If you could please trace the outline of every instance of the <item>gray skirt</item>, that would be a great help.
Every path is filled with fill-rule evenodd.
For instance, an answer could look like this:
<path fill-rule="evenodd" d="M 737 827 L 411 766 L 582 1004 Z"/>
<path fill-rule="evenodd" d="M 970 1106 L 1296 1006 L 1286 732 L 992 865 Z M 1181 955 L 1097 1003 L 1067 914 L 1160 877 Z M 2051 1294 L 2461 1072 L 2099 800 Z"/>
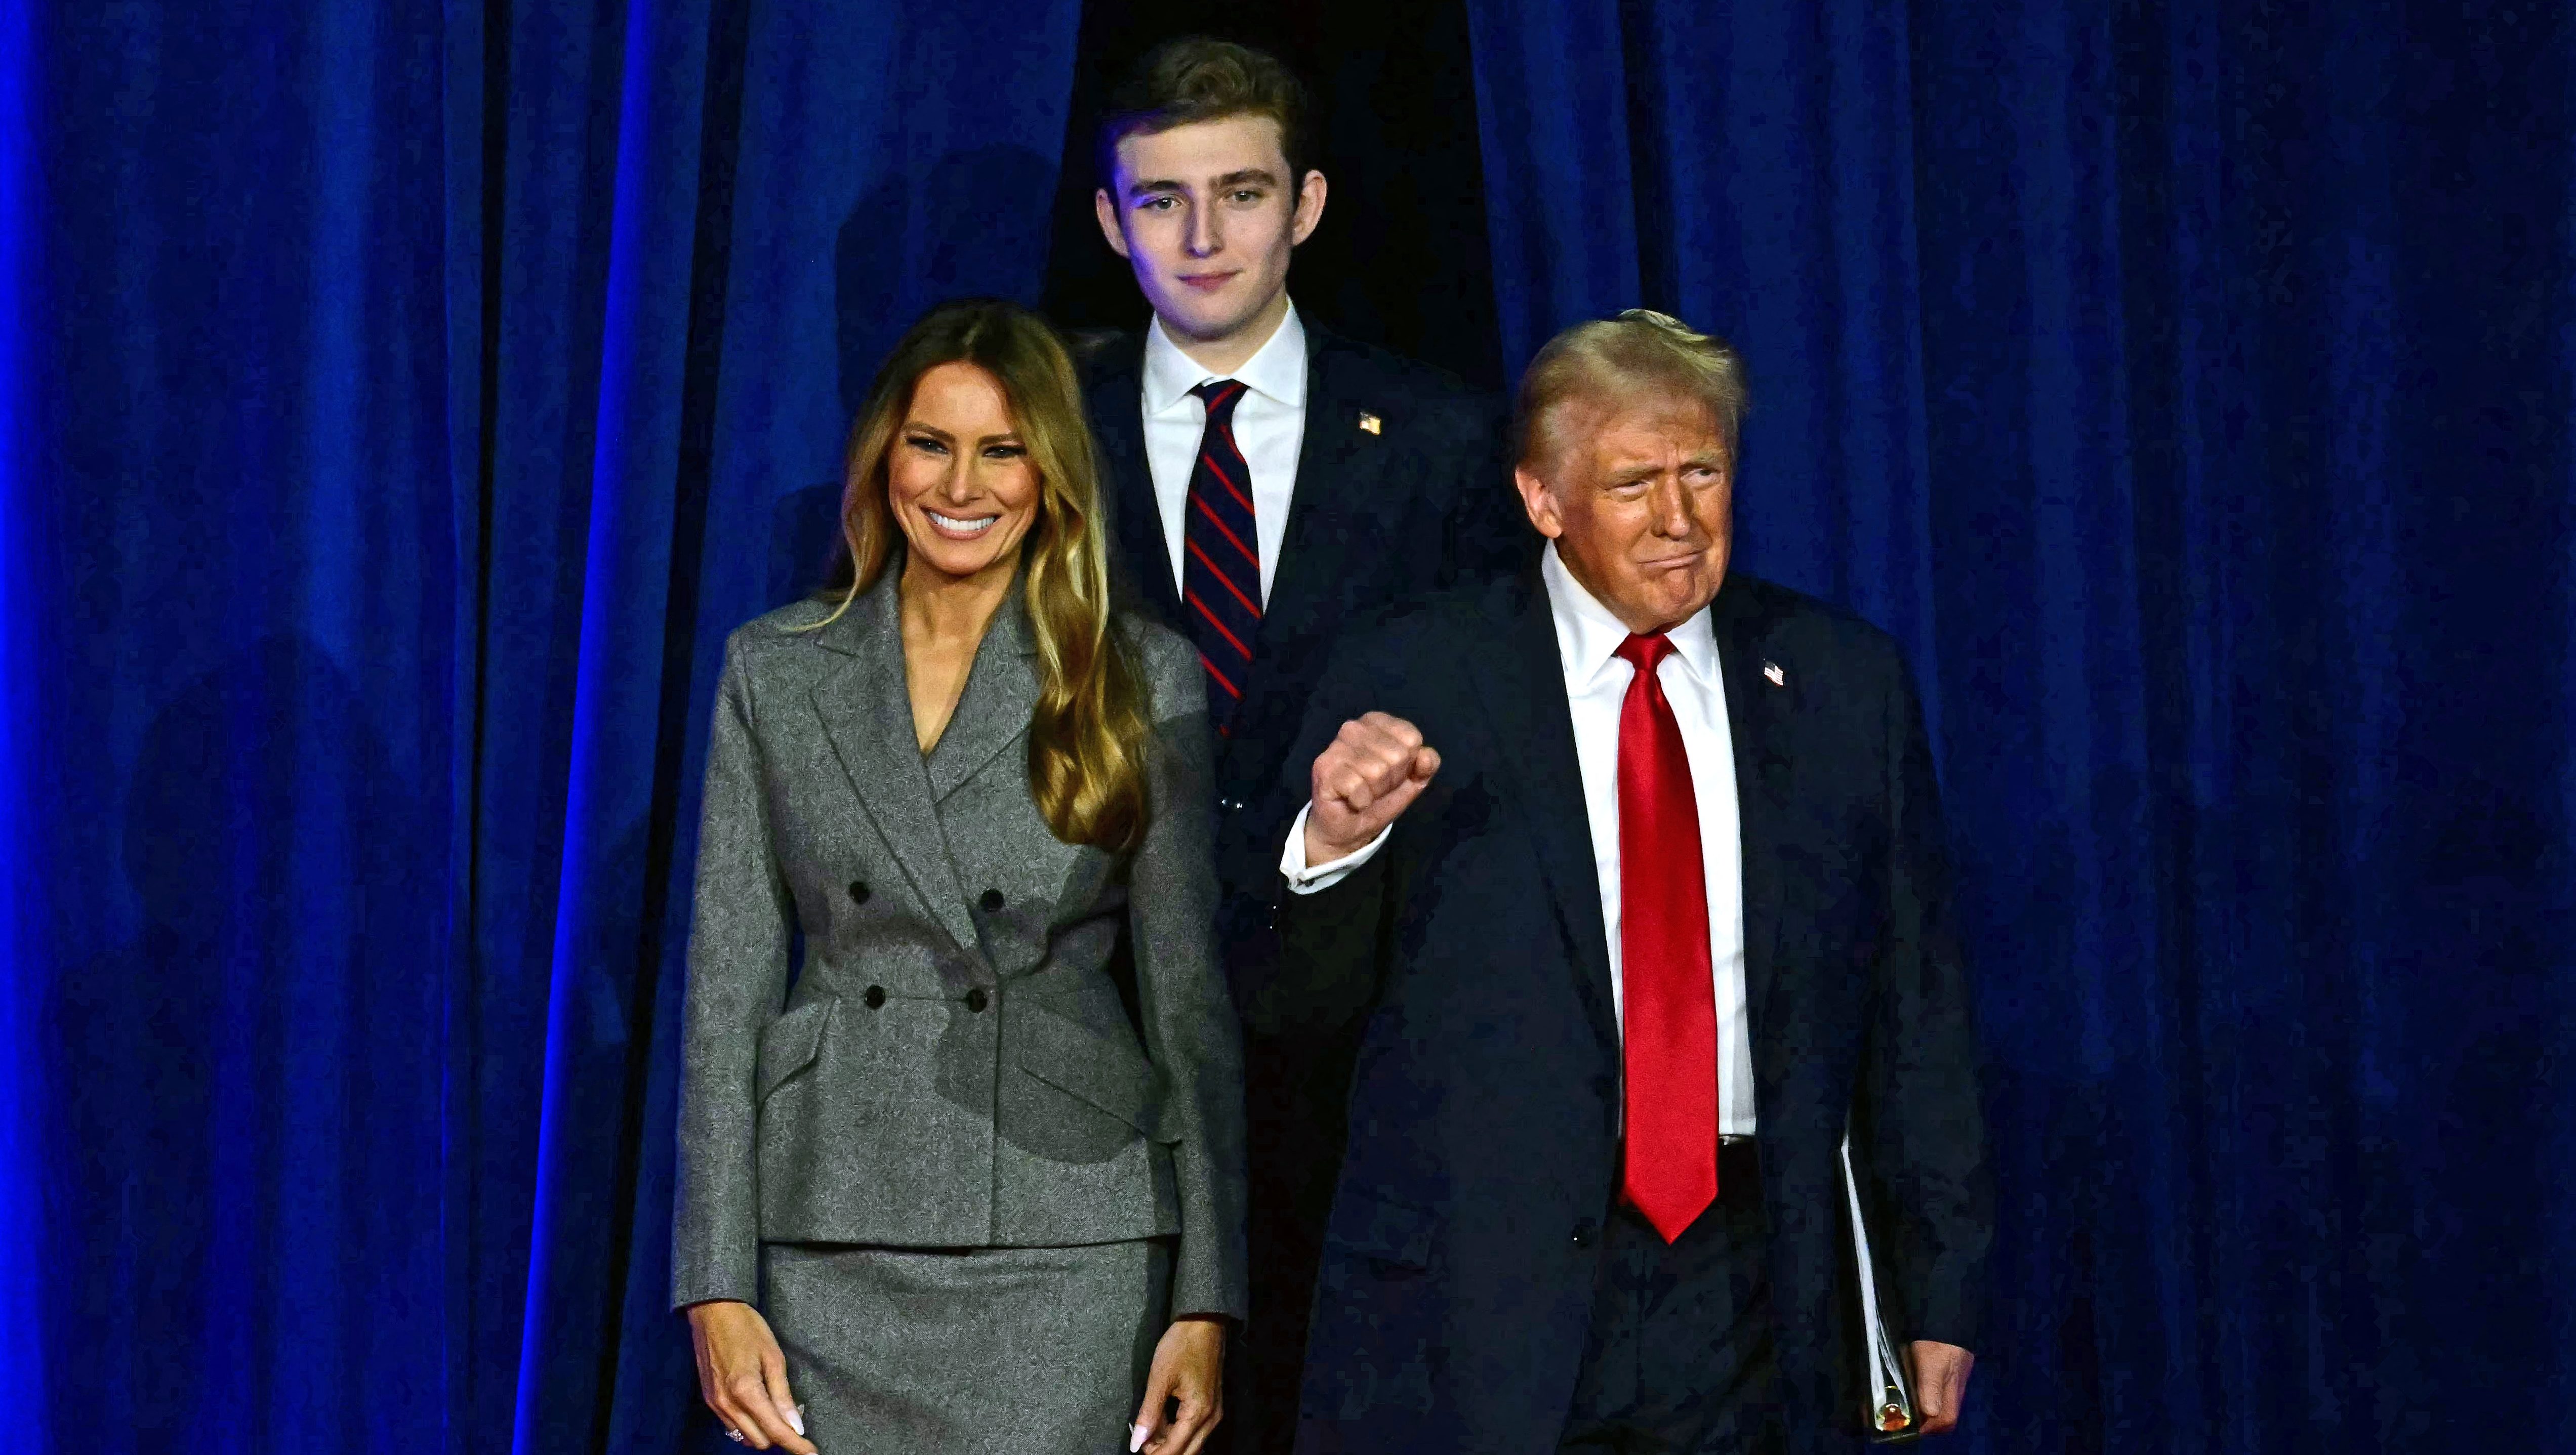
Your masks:
<path fill-rule="evenodd" d="M 766 1244 L 763 1248 L 764 1313 L 781 1344 L 808 1438 L 827 1455 L 899 1450 L 937 1455 L 1123 1455 L 1156 1342 L 1166 1324 L 1172 1253 L 1164 1239 L 1071 1247 L 935 1251 L 825 1245 Z"/>

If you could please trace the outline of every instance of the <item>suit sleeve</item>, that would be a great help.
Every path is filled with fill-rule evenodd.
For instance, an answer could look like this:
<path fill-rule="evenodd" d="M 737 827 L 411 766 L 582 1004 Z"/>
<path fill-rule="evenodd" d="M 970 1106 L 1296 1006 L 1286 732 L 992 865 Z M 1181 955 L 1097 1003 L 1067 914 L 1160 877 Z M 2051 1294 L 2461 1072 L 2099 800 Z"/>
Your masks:
<path fill-rule="evenodd" d="M 729 645 L 710 732 L 684 1001 L 672 1287 L 673 1307 L 720 1299 L 756 1300 L 758 1291 L 758 1231 L 754 1081 L 760 1030 L 776 1015 L 786 990 L 792 905 L 775 853 L 749 688 L 737 645 Z"/>
<path fill-rule="evenodd" d="M 1399 818 L 1386 842 L 1367 862 L 1331 886 L 1305 895 L 1289 892 L 1284 875 L 1272 869 L 1272 915 L 1278 938 L 1275 954 L 1250 958 L 1236 989 L 1246 1025 L 1258 1037 L 1296 1037 L 1329 1034 L 1366 1014 L 1376 995 L 1392 864 L 1405 841 L 1405 823 Z M 1328 666 L 1283 765 L 1279 800 L 1303 809 L 1311 792 L 1311 766 L 1346 721 L 1387 706 L 1369 663 L 1366 632 L 1345 639 Z M 1265 846 L 1275 866 L 1294 818 L 1273 825 Z"/>
<path fill-rule="evenodd" d="M 1211 817 L 1213 753 L 1202 679 L 1194 658 L 1174 641 L 1165 668 L 1154 673 L 1158 719 L 1149 756 L 1149 825 L 1130 865 L 1131 940 L 1135 948 L 1139 1005 L 1148 1055 L 1165 1079 L 1162 1136 L 1171 1143 L 1181 1224 L 1171 1298 L 1172 1315 L 1211 1314 L 1243 1319 L 1248 1311 L 1245 1239 L 1246 1141 L 1240 1032 L 1214 939 L 1217 899 Z"/>
<path fill-rule="evenodd" d="M 1452 462 L 1444 560 L 1437 584 L 1442 590 L 1520 571 L 1538 551 L 1537 538 L 1514 489 L 1508 444 L 1508 412 L 1498 397 L 1479 395 L 1459 409 L 1460 437 L 1446 457 Z"/>
<path fill-rule="evenodd" d="M 1895 1232 L 1893 1271 L 1905 1318 L 1903 1335 L 1974 1348 L 1981 1308 L 1984 1261 L 1992 1237 L 1993 1204 L 1978 1083 L 1978 1052 L 1967 973 L 1954 922 L 1947 844 L 1929 743 L 1916 697 L 1900 666 L 1891 666 L 1892 686 L 1885 719 L 1891 802 L 1888 917 L 1869 1052 L 1866 1136 L 1879 1222 Z"/>

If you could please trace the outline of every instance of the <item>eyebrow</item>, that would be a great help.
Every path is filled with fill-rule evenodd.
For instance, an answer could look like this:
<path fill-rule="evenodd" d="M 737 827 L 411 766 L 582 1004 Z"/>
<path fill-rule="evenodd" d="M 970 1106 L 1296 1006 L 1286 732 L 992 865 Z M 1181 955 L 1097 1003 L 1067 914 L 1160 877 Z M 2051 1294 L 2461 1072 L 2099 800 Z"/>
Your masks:
<path fill-rule="evenodd" d="M 907 420 L 901 428 L 906 432 L 916 432 L 934 437 L 943 443 L 954 442 L 955 436 L 935 426 L 919 421 Z M 1013 430 L 1001 433 L 981 436 L 974 442 L 980 446 L 1021 441 L 1019 431 Z"/>
<path fill-rule="evenodd" d="M 1275 187 L 1279 185 L 1279 178 L 1265 168 L 1247 168 L 1221 175 L 1212 181 L 1210 191 L 1222 191 L 1235 186 L 1254 183 Z M 1187 192 L 1189 185 L 1176 179 L 1136 179 L 1128 184 L 1127 195 L 1131 198 L 1162 192 Z"/>
<path fill-rule="evenodd" d="M 1614 486 L 1648 478 L 1660 473 L 1664 467 L 1660 461 L 1632 461 L 1611 467 L 1604 472 L 1606 481 Z M 1710 467 L 1723 468 L 1727 467 L 1727 457 L 1722 448 L 1694 453 L 1683 457 L 1678 463 L 1681 468 Z"/>

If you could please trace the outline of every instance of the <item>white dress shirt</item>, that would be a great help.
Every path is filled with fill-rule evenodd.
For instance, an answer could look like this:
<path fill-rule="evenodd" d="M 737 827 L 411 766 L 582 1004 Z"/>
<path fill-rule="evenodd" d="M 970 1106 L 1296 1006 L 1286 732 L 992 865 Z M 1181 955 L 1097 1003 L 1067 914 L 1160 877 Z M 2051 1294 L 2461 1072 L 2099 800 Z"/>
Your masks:
<path fill-rule="evenodd" d="M 1157 317 L 1148 327 L 1143 352 L 1141 399 L 1146 455 L 1177 589 L 1183 589 L 1187 491 L 1205 429 L 1206 406 L 1189 391 L 1202 383 L 1230 377 L 1248 388 L 1233 410 L 1232 433 L 1248 467 L 1255 519 L 1261 596 L 1266 607 L 1283 545 L 1304 430 L 1308 371 L 1307 338 L 1293 302 L 1269 340 L 1233 375 L 1218 375 L 1195 362 L 1169 338 Z"/>
<path fill-rule="evenodd" d="M 1740 821 L 1732 745 L 1711 612 L 1705 609 L 1667 633 L 1675 649 L 1658 666 L 1658 678 L 1677 720 L 1690 770 L 1700 829 L 1706 887 L 1718 1043 L 1719 1125 L 1721 1136 L 1752 1136 L 1755 1119 L 1745 975 Z M 1542 569 L 1564 671 L 1606 935 L 1614 1008 L 1624 1030 L 1621 928 L 1622 916 L 1617 769 L 1621 710 L 1635 668 L 1616 654 L 1630 631 L 1567 572 L 1552 542 L 1545 551 Z M 1317 893 L 1369 861 L 1386 841 L 1392 827 L 1353 855 L 1310 869 L 1304 861 L 1302 810 L 1289 832 L 1280 867 L 1294 893 Z"/>

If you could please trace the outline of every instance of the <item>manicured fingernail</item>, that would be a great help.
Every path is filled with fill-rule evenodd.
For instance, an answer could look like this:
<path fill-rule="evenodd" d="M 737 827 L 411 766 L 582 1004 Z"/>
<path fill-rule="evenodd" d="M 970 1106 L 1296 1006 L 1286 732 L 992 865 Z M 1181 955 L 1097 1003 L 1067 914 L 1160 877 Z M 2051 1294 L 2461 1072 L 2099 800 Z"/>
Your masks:
<path fill-rule="evenodd" d="M 786 1413 L 787 1422 L 792 1430 L 801 1438 L 806 1434 L 804 1423 L 801 1417 L 801 1406 L 791 1406 Z"/>
<path fill-rule="evenodd" d="M 1143 1424 L 1138 1424 L 1131 1427 L 1131 1436 L 1129 1448 L 1131 1455 L 1141 1450 L 1150 1433 L 1149 1427 Z"/>

